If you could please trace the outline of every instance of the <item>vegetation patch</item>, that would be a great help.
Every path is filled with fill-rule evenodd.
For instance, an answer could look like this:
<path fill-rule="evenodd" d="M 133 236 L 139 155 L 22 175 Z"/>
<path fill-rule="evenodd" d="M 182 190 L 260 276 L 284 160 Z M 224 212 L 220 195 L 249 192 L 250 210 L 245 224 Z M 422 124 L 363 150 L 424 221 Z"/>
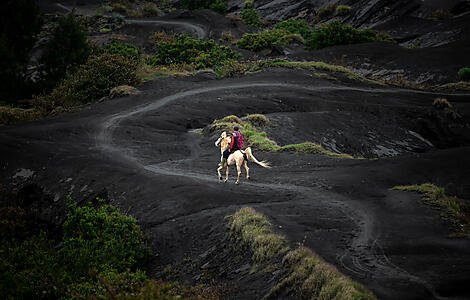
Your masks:
<path fill-rule="evenodd" d="M 45 114 L 50 113 L 59 107 L 65 110 L 81 104 L 92 102 L 109 95 L 110 90 L 115 87 L 122 85 L 129 85 L 134 86 L 139 82 L 136 71 L 137 71 L 138 62 L 133 59 L 116 54 L 102 53 L 104 54 L 90 56 L 87 62 L 81 66 L 79 70 L 64 80 L 48 95 L 35 97 L 32 101 L 34 107 Z"/>
<path fill-rule="evenodd" d="M 209 9 L 214 11 L 223 15 L 225 15 L 227 11 L 227 5 L 226 0 L 183 0 L 182 5 L 184 9 L 194 10 L 203 9 Z"/>
<path fill-rule="evenodd" d="M 228 237 L 235 247 L 241 250 L 247 250 L 253 253 L 252 260 L 257 266 L 271 264 L 268 268 L 273 269 L 281 268 L 284 278 L 265 295 L 264 299 L 294 298 L 299 299 L 349 299 L 353 300 L 368 299 L 377 299 L 374 295 L 362 286 L 338 272 L 335 267 L 325 262 L 310 250 L 302 247 L 289 251 L 289 247 L 284 236 L 274 233 L 270 221 L 263 215 L 248 207 L 244 207 L 228 217 Z M 282 261 L 279 265 L 280 259 L 283 255 Z"/>
<path fill-rule="evenodd" d="M 161 11 L 157 4 L 151 1 L 141 0 L 136 1 L 122 0 L 112 0 L 103 5 L 99 10 L 99 12 L 104 12 L 106 13 L 113 12 L 128 16 L 137 18 L 155 16 L 160 15 Z"/>
<path fill-rule="evenodd" d="M 450 19 L 452 17 L 452 13 L 451 13 L 447 10 L 441 9 L 437 9 L 432 12 L 429 18 L 430 20 L 439 21 Z"/>
<path fill-rule="evenodd" d="M 433 102 L 433 107 L 438 110 L 452 109 L 453 107 L 449 101 L 445 98 L 436 98 Z"/>
<path fill-rule="evenodd" d="M 241 11 L 241 12 L 240 16 L 245 24 L 256 27 L 261 27 L 261 22 L 258 14 L 256 10 L 252 8 L 246 7 Z"/>
<path fill-rule="evenodd" d="M 308 39 L 305 40 L 306 49 L 314 49 L 316 50 L 331 46 L 340 45 L 344 45 L 362 43 L 384 41 L 393 41 L 393 39 L 387 34 L 377 32 L 370 29 L 359 30 L 347 25 L 343 25 L 339 20 L 332 20 L 330 23 L 315 29 Z"/>
<path fill-rule="evenodd" d="M 335 4 L 330 4 L 320 9 L 317 13 L 316 17 L 316 21 L 318 22 L 327 18 L 331 16 L 335 13 L 337 5 Z"/>
<path fill-rule="evenodd" d="M 266 132 L 261 130 L 272 125 L 268 117 L 260 114 L 254 114 L 241 118 L 234 115 L 227 116 L 218 120 L 214 120 L 210 127 L 211 131 L 220 131 L 231 132 L 234 126 L 238 126 L 244 137 L 245 146 L 255 148 L 261 151 L 272 152 L 280 152 L 284 151 L 289 152 L 293 152 L 297 154 L 320 154 L 338 158 L 354 159 L 351 155 L 334 153 L 325 149 L 319 144 L 309 142 L 280 146 L 268 137 Z"/>
<path fill-rule="evenodd" d="M 343 16 L 348 15 L 351 11 L 351 7 L 346 5 L 338 5 L 335 11 L 336 15 Z"/>
<path fill-rule="evenodd" d="M 350 155 L 346 154 L 339 153 L 341 154 L 330 152 L 325 149 L 319 144 L 314 143 L 310 142 L 303 142 L 305 143 L 287 145 L 280 147 L 279 151 L 289 151 L 294 152 L 300 154 L 320 154 L 327 155 L 333 157 L 352 159 L 355 158 Z"/>
<path fill-rule="evenodd" d="M 32 220 L 37 212 L 33 209 L 26 211 L 22 208 L 9 206 L 0 208 L 0 271 L 2 275 L 0 282 L 0 294 L 6 299 L 181 299 L 221 299 L 219 291 L 211 286 L 186 287 L 177 283 L 168 283 L 161 281 L 149 280 L 145 273 L 140 269 L 150 254 L 145 242 L 144 235 L 134 218 L 123 215 L 116 208 L 98 199 L 93 203 L 80 207 L 75 203 L 69 203 L 67 217 L 63 227 L 63 235 L 60 242 L 50 238 L 43 232 L 37 233 L 36 225 Z"/>
<path fill-rule="evenodd" d="M 294 34 L 298 34 L 302 36 L 305 39 L 309 37 L 311 33 L 309 26 L 305 20 L 295 20 L 291 19 L 289 20 L 285 20 L 278 23 L 274 26 L 274 29 L 283 30 L 289 33 Z"/>
<path fill-rule="evenodd" d="M 368 291 L 367 289 L 343 275 L 333 266 L 324 261 L 310 250 L 304 247 L 300 247 L 291 251 L 285 255 L 282 261 L 282 265 L 285 276 L 277 285 L 272 288 L 264 298 L 267 299 L 290 298 L 303 299 L 348 299 L 352 300 L 367 299 L 376 299 L 372 292 Z"/>
<path fill-rule="evenodd" d="M 0 124 L 6 125 L 10 125 L 20 123 L 32 121 L 40 118 L 44 115 L 40 111 L 33 108 L 25 109 L 16 107 L 4 106 L 0 106 Z"/>
<path fill-rule="evenodd" d="M 470 68 L 464 67 L 466 68 L 461 68 L 458 72 L 458 76 L 460 80 L 465 81 L 470 81 Z"/>
<path fill-rule="evenodd" d="M 167 37 L 163 40 L 155 43 L 157 53 L 147 59 L 147 63 L 151 65 L 163 65 L 186 64 L 196 69 L 202 69 L 224 64 L 238 59 L 242 56 L 226 46 L 216 44 L 213 39 L 201 40 L 197 40 L 188 35 L 183 34 L 179 34 L 172 37 Z"/>
<path fill-rule="evenodd" d="M 274 233 L 272 229 L 272 225 L 265 216 L 248 207 L 244 207 L 232 215 L 227 216 L 228 220 L 229 238 L 234 244 L 243 249 L 249 249 L 253 254 L 252 259 L 257 265 L 268 263 L 279 257 L 281 255 L 289 250 L 285 237 Z"/>
<path fill-rule="evenodd" d="M 333 73 L 339 73 L 345 76 L 350 79 L 358 81 L 367 82 L 373 84 L 380 85 L 384 85 L 384 83 L 374 80 L 368 79 L 342 66 L 333 65 L 322 62 L 294 62 L 282 60 L 272 61 L 268 64 L 265 64 L 265 67 L 269 66 L 274 67 L 283 67 L 288 68 L 303 69 L 313 71 L 327 71 Z"/>
<path fill-rule="evenodd" d="M 237 43 L 237 47 L 243 49 L 254 51 L 260 51 L 266 49 L 273 49 L 277 45 L 288 45 L 294 40 L 292 36 L 287 31 L 279 29 L 272 29 L 274 30 L 269 30 L 258 33 L 245 33 L 242 37 Z"/>
<path fill-rule="evenodd" d="M 408 191 L 417 192 L 421 194 L 424 202 L 436 208 L 444 211 L 441 216 L 452 223 L 455 228 L 455 233 L 451 236 L 470 238 L 470 205 L 464 203 L 456 198 L 445 194 L 445 189 L 429 183 L 426 183 L 421 185 L 399 186 L 393 187 L 393 190 Z"/>

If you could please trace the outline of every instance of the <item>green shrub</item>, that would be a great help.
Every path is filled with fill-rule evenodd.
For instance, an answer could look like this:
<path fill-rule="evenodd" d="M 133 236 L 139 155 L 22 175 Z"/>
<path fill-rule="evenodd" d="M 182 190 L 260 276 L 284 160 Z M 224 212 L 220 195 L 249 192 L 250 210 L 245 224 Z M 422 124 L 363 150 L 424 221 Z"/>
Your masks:
<path fill-rule="evenodd" d="M 111 43 L 107 43 L 99 52 L 103 53 L 104 52 L 111 54 L 117 54 L 127 58 L 138 60 L 140 59 L 141 55 L 138 48 L 135 46 L 129 43 L 125 43 L 119 42 L 113 39 Z"/>
<path fill-rule="evenodd" d="M 460 80 L 465 81 L 470 81 L 470 68 L 464 67 L 466 68 L 461 68 L 458 72 L 458 76 Z"/>
<path fill-rule="evenodd" d="M 246 32 L 242 37 L 237 43 L 237 47 L 253 51 L 259 51 L 265 49 L 271 49 L 277 45 L 283 45 L 291 43 L 292 39 L 287 37 L 288 33 L 284 30 L 274 29 L 272 30 L 264 31 L 260 33 L 255 33 L 251 34 Z"/>
<path fill-rule="evenodd" d="M 204 9 L 210 9 L 218 13 L 225 15 L 227 11 L 227 5 L 225 0 L 183 0 L 182 3 L 183 8 L 191 10 Z"/>
<path fill-rule="evenodd" d="M 139 267 L 149 253 L 145 245 L 143 234 L 135 219 L 122 215 L 115 207 L 108 205 L 104 205 L 99 208 L 94 208 L 91 203 L 88 206 L 78 207 L 74 204 L 69 205 L 70 212 L 64 225 L 64 246 L 59 253 L 68 267 L 70 274 L 74 274 L 78 277 L 84 276 L 92 270 L 99 273 L 108 269 L 112 269 L 118 272 L 123 272 L 129 269 L 135 270 L 135 268 Z"/>
<path fill-rule="evenodd" d="M 258 14 L 256 10 L 251 8 L 244 8 L 241 13 L 241 17 L 244 23 L 248 25 L 256 27 L 260 27 L 261 26 L 261 22 Z"/>
<path fill-rule="evenodd" d="M 112 88 L 122 85 L 136 85 L 138 81 L 136 70 L 138 63 L 134 60 L 116 54 L 102 53 L 104 54 L 90 56 L 87 62 L 75 73 L 60 83 L 49 95 L 37 97 L 32 101 L 34 106 L 44 112 L 51 112 L 58 107 L 69 108 L 73 106 L 98 100 L 103 97 L 108 95 Z"/>
<path fill-rule="evenodd" d="M 335 4 L 331 4 L 322 8 L 317 12 L 316 19 L 318 21 L 320 21 L 327 18 L 327 17 L 332 16 L 336 9 L 337 5 Z"/>
<path fill-rule="evenodd" d="M 300 34 L 304 39 L 309 37 L 311 33 L 311 31 L 306 21 L 302 20 L 285 20 L 280 22 L 275 25 L 274 29 L 284 30 L 289 33 L 296 34 Z"/>
<path fill-rule="evenodd" d="M 40 60 L 44 65 L 43 70 L 45 72 L 46 88 L 53 88 L 57 83 L 57 82 L 65 77 L 67 73 L 72 73 L 76 71 L 81 64 L 85 63 L 91 52 L 91 49 L 86 40 L 86 36 L 82 27 L 72 14 L 70 14 L 59 19 L 57 27 L 54 29 L 51 40 L 46 44 L 45 51 Z"/>
<path fill-rule="evenodd" d="M 145 16 L 156 16 L 160 14 L 162 12 L 154 2 L 147 2 L 147 1 L 143 3 L 142 9 L 144 17 Z"/>
<path fill-rule="evenodd" d="M 217 45 L 212 39 L 204 40 L 197 40 L 185 34 L 175 36 L 174 41 L 163 41 L 155 44 L 157 51 L 155 55 L 148 59 L 147 63 L 154 65 L 188 64 L 192 65 L 196 69 L 201 69 L 225 64 L 224 63 L 239 59 L 241 55 L 226 46 Z"/>
<path fill-rule="evenodd" d="M 370 29 L 358 30 L 350 26 L 344 25 L 339 20 L 334 20 L 326 25 L 324 25 L 314 31 L 306 41 L 306 49 L 320 49 L 331 46 L 353 44 L 378 41 L 386 41 L 390 40 L 390 37 L 386 35 L 380 34 Z"/>
<path fill-rule="evenodd" d="M 336 15 L 344 16 L 345 15 L 349 14 L 351 10 L 351 7 L 346 5 L 338 5 L 336 8 Z"/>
<path fill-rule="evenodd" d="M 20 241 L 7 239 L 0 241 L 0 272 L 2 275 L 0 282 L 0 295 L 5 299 L 38 299 L 59 298 L 64 288 L 63 279 L 63 267 L 57 259 L 57 255 L 52 243 L 43 234 L 29 238 L 24 241 Z"/>

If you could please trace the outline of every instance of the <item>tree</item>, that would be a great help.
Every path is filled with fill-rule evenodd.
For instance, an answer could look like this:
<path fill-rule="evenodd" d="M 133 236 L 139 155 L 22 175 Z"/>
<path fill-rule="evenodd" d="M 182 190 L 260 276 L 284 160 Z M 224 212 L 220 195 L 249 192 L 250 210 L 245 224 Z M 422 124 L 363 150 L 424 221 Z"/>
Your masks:
<path fill-rule="evenodd" d="M 42 20 L 39 9 L 35 0 L 4 0 L 0 2 L 0 58 L 0 101 L 11 103 L 15 103 L 20 98 L 27 96 L 28 92 L 27 84 L 24 72 L 30 57 L 30 52 L 36 41 L 36 36 L 40 31 Z"/>
<path fill-rule="evenodd" d="M 57 83 L 59 81 L 65 77 L 67 73 L 72 73 L 78 69 L 79 65 L 85 63 L 91 51 L 91 49 L 86 40 L 86 35 L 82 27 L 72 14 L 68 14 L 67 16 L 64 16 L 59 19 L 58 25 L 53 32 L 52 37 L 46 45 L 46 48 L 44 53 L 40 60 L 43 65 L 43 71 L 45 74 L 45 85 L 47 89 L 53 88 Z"/>

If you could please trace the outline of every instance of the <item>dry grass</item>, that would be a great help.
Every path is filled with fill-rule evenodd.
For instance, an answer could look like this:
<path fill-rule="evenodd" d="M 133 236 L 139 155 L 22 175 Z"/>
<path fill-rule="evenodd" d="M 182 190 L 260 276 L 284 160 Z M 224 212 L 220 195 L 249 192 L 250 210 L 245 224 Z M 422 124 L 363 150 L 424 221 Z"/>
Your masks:
<path fill-rule="evenodd" d="M 333 266 L 325 262 L 310 250 L 303 247 L 301 247 L 286 254 L 282 261 L 283 269 L 286 274 L 283 280 L 273 287 L 264 298 L 268 299 L 287 298 L 285 297 L 300 299 L 339 299 L 343 300 L 372 299 L 377 299 L 373 294 L 362 286 L 343 275 Z"/>
<path fill-rule="evenodd" d="M 348 154 L 338 153 L 331 152 L 325 149 L 322 145 L 310 142 L 303 142 L 305 143 L 287 145 L 280 147 L 281 148 L 277 151 L 289 151 L 294 152 L 298 154 L 320 154 L 338 158 L 350 159 L 354 159 L 354 157 Z"/>
<path fill-rule="evenodd" d="M 122 85 L 111 89 L 109 96 L 110 99 L 114 98 L 121 97 L 125 96 L 138 94 L 139 92 L 136 88 L 128 85 Z"/>
<path fill-rule="evenodd" d="M 466 204 L 454 197 L 449 196 L 445 194 L 445 189 L 429 183 L 426 183 L 421 185 L 399 186 L 393 187 L 393 190 L 408 191 L 417 192 L 421 194 L 424 202 L 436 208 L 444 210 L 444 212 L 441 216 L 451 222 L 457 231 L 451 236 L 470 238 L 470 205 Z"/>
<path fill-rule="evenodd" d="M 239 247 L 246 248 L 250 250 L 253 253 L 252 258 L 253 262 L 258 265 L 268 263 L 279 257 L 281 255 L 289 250 L 286 240 L 283 236 L 274 233 L 270 222 L 265 216 L 248 207 L 244 207 L 234 214 L 226 217 L 229 219 L 228 225 L 229 231 L 229 237 L 232 242 Z"/>
<path fill-rule="evenodd" d="M 445 98 L 436 98 L 433 102 L 433 107 L 438 110 L 451 109 L 453 108 L 449 101 Z"/>
<path fill-rule="evenodd" d="M 38 110 L 34 109 L 25 109 L 6 106 L 0 106 L 0 124 L 7 125 L 17 124 L 20 123 L 27 122 L 35 120 L 40 119 L 44 116 L 42 112 Z"/>
<path fill-rule="evenodd" d="M 242 118 L 243 121 L 249 123 L 256 128 L 265 128 L 270 126 L 271 124 L 270 119 L 265 116 L 261 114 L 252 114 L 251 115 L 247 115 L 247 116 Z"/>

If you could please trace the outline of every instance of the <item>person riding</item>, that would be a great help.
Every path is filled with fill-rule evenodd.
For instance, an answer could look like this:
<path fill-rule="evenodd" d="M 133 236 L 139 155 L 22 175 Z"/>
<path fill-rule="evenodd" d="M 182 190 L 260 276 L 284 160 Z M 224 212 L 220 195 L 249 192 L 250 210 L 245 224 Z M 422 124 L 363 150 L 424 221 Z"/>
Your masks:
<path fill-rule="evenodd" d="M 244 147 L 243 142 L 243 136 L 239 130 L 239 126 L 234 126 L 233 128 L 234 132 L 231 135 L 231 142 L 229 146 L 223 153 L 223 157 L 221 162 L 221 166 L 225 165 L 230 154 L 242 149 Z"/>

